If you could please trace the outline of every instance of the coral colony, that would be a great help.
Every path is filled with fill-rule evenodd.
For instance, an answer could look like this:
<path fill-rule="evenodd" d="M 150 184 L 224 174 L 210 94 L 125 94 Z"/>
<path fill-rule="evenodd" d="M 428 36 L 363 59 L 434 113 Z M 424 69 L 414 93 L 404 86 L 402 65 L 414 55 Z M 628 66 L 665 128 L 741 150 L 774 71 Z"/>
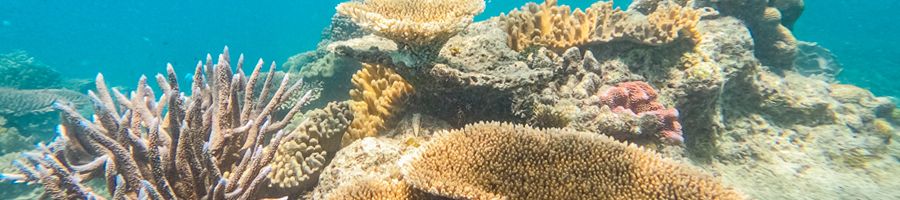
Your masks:
<path fill-rule="evenodd" d="M 808 198 L 806 190 L 826 198 L 877 195 L 860 187 L 889 188 L 892 181 L 864 182 L 877 176 L 895 181 L 899 167 L 890 154 L 896 155 L 892 114 L 897 115 L 891 102 L 854 86 L 830 83 L 793 72 L 798 43 L 789 30 L 802 10 L 802 1 L 762 0 L 636 0 L 627 11 L 613 7 L 611 2 L 599 1 L 587 8 L 574 10 L 553 0 L 530 4 L 484 21 L 473 22 L 473 17 L 484 10 L 484 0 L 363 0 L 341 3 L 317 50 L 289 59 L 290 72 L 277 72 L 274 63 L 265 71 L 261 59 L 249 75 L 242 71 L 243 55 L 234 62 L 227 49 L 215 59 L 211 56 L 196 66 L 190 86 L 180 86 L 172 66 L 156 77 L 159 89 L 150 88 L 144 76 L 131 92 L 108 88 L 101 74 L 82 104 L 46 93 L 48 97 L 11 92 L 2 95 L 47 99 L 33 102 L 35 110 L 52 108 L 61 114 L 57 139 L 21 156 L 14 164 L 18 172 L 3 174 L 4 180 L 43 186 L 44 198 L 63 199 L 609 199 L 779 199 Z M 834 188 L 821 188 L 821 177 L 847 182 Z M 322 81 L 321 88 L 305 87 L 300 77 Z M 93 109 L 92 116 L 78 112 L 85 106 Z M 859 169 L 868 173 L 847 173 Z"/>

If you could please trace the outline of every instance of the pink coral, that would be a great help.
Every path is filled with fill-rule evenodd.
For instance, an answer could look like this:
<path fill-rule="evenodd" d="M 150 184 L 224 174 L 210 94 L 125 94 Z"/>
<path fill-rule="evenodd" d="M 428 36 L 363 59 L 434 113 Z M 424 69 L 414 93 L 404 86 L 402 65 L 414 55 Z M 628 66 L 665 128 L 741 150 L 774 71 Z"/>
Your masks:
<path fill-rule="evenodd" d="M 616 87 L 611 88 L 599 93 L 600 100 L 601 104 L 608 106 L 616 113 L 626 113 L 635 116 L 653 115 L 657 117 L 659 136 L 668 142 L 675 143 L 681 143 L 684 139 L 682 136 L 681 126 L 678 120 L 678 111 L 673 108 L 666 109 L 661 103 L 657 102 L 657 93 L 647 82 L 638 81 L 626 82 L 617 84 Z"/>

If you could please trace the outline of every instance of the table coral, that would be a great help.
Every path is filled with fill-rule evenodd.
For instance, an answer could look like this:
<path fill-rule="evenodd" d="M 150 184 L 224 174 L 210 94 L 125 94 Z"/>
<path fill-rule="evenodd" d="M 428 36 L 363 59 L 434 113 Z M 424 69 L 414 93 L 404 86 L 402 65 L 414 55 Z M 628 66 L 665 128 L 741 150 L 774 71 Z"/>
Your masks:
<path fill-rule="evenodd" d="M 390 119 L 403 103 L 406 96 L 413 92 L 413 87 L 406 80 L 391 69 L 385 66 L 377 65 L 364 64 L 362 69 L 357 72 L 353 77 L 352 81 L 355 87 L 350 93 L 351 99 L 350 105 L 354 113 L 354 119 L 347 133 L 341 141 L 345 146 L 361 138 L 374 136 L 378 135 L 378 131 L 383 129 L 385 125 L 385 120 Z"/>
<path fill-rule="evenodd" d="M 362 1 L 352 1 L 339 4 L 336 9 L 340 13 L 349 17 L 360 26 L 371 30 L 377 34 L 407 45 L 426 45 L 436 41 L 445 40 L 454 35 L 473 21 L 473 17 L 484 10 L 485 4 L 484 0 L 443 0 L 439 1 L 429 0 L 366 0 Z"/>
<path fill-rule="evenodd" d="M 4 54 L 0 54 L 0 81 L 0 87 L 7 87 L 21 89 L 35 89 L 56 87 L 60 86 L 62 81 L 58 72 L 47 66 L 37 61 L 24 51 L 16 51 Z"/>
<path fill-rule="evenodd" d="M 400 163 L 404 179 L 413 187 L 438 196 L 463 199 L 699 199 L 743 199 L 740 194 L 721 184 L 713 178 L 687 166 L 663 158 L 659 155 L 636 146 L 618 142 L 608 137 L 592 133 L 578 132 L 565 129 L 536 129 L 525 126 L 489 122 L 469 125 L 462 129 L 439 133 L 436 138 L 425 144 L 417 151 L 403 158 Z"/>

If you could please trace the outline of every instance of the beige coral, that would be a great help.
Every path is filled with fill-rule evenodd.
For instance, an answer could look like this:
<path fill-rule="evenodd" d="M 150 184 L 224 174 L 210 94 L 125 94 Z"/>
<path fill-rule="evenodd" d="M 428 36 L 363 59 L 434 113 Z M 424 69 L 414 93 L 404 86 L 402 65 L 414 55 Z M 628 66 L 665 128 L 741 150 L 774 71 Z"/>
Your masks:
<path fill-rule="evenodd" d="M 279 147 L 270 166 L 273 170 L 268 176 L 271 183 L 275 186 L 283 188 L 294 188 L 299 187 L 308 189 L 316 183 L 318 174 L 330 161 L 341 147 L 340 140 L 353 118 L 352 114 L 347 103 L 339 103 L 331 102 L 324 108 L 310 111 L 303 122 L 289 135 Z"/>
<path fill-rule="evenodd" d="M 411 187 L 406 183 L 397 179 L 383 180 L 376 178 L 363 177 L 346 184 L 344 184 L 335 189 L 326 199 L 347 200 L 393 200 L 416 199 L 426 199 L 425 194 Z"/>
<path fill-rule="evenodd" d="M 530 3 L 524 6 L 519 10 L 512 10 L 509 15 L 500 18 L 506 23 L 509 36 L 508 45 L 519 52 L 532 45 L 545 46 L 560 52 L 572 47 L 590 43 L 602 43 L 620 40 L 630 41 L 650 45 L 659 45 L 669 43 L 684 36 L 683 31 L 692 39 L 696 39 L 696 32 L 694 28 L 699 21 L 701 14 L 699 10 L 674 4 L 662 4 L 654 11 L 645 16 L 636 12 L 626 12 L 613 7 L 613 3 L 601 1 L 582 11 L 578 8 L 571 12 L 569 6 L 564 5 L 558 6 L 556 0 L 549 0 L 541 4 Z"/>
<path fill-rule="evenodd" d="M 608 137 L 586 132 L 576 132 L 565 129 L 536 129 L 529 127 L 494 122 L 469 125 L 462 129 L 442 133 L 419 149 L 400 161 L 401 171 L 406 181 L 415 188 L 440 196 L 465 199 L 496 199 L 500 198 L 519 199 L 742 199 L 741 195 L 719 183 L 711 177 L 686 166 L 663 158 L 658 154 L 628 144 L 620 143 Z"/>
<path fill-rule="evenodd" d="M 362 1 L 352 1 L 339 4 L 336 9 L 340 14 L 348 16 L 360 26 L 371 30 L 375 33 L 382 36 L 407 45 L 426 45 L 436 41 L 449 39 L 473 21 L 473 17 L 484 10 L 485 4 L 484 0 L 364 0 Z"/>
<path fill-rule="evenodd" d="M 353 75 L 352 81 L 355 87 L 350 93 L 351 99 L 350 106 L 354 113 L 354 119 L 348 131 L 342 139 L 343 147 L 358 139 L 378 135 L 376 132 L 384 128 L 386 120 L 393 116 L 397 109 L 396 107 L 401 104 L 407 95 L 413 92 L 413 87 L 404 79 L 390 68 L 379 65 L 364 64 L 362 69 Z"/>

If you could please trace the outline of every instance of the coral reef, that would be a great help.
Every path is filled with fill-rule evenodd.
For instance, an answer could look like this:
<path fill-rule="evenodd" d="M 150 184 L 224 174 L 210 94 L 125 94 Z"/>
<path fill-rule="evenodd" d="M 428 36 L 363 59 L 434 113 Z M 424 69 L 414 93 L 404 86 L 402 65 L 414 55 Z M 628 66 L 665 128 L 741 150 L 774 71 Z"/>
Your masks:
<path fill-rule="evenodd" d="M 26 90 L 21 90 L 5 88 L 0 88 L 0 115 L 9 116 L 14 116 L 37 115 L 55 111 L 52 107 L 55 102 L 60 101 L 68 102 L 80 106 L 86 106 L 90 105 L 90 101 L 88 97 L 82 94 L 70 90 L 54 89 Z"/>
<path fill-rule="evenodd" d="M 802 0 L 702 0 L 698 1 L 694 1 L 695 6 L 700 7 L 712 7 L 719 11 L 720 14 L 727 16 L 733 16 L 744 21 L 750 30 L 754 40 L 754 46 L 755 54 L 762 64 L 773 68 L 779 70 L 791 69 L 795 57 L 797 52 L 797 40 L 794 36 L 789 28 L 784 25 L 791 26 L 796 19 L 799 18 L 800 12 L 794 10 L 799 7 L 802 12 Z M 787 6 L 783 8 L 769 7 L 774 4 Z M 781 11 L 787 11 L 790 15 L 786 19 Z M 784 2 L 800 2 L 799 5 L 795 3 L 781 3 Z"/>
<path fill-rule="evenodd" d="M 210 55 L 205 64 L 198 62 L 191 87 L 193 96 L 183 96 L 173 69 L 169 64 L 166 74 L 155 76 L 164 94 L 158 99 L 143 77 L 139 82 L 137 89 L 129 97 L 113 88 L 112 95 L 99 75 L 96 83 L 97 90 L 89 92 L 95 113 L 94 121 L 90 121 L 65 104 L 57 103 L 54 107 L 62 112 L 60 138 L 49 146 L 41 146 L 37 154 L 26 154 L 26 161 L 19 164 L 20 173 L 5 177 L 16 177 L 17 181 L 40 183 L 51 197 L 60 199 L 77 198 L 96 198 L 96 194 L 81 182 L 99 174 L 103 176 L 114 199 L 136 196 L 167 199 L 180 198 L 190 199 L 209 198 L 261 198 L 270 194 L 257 191 L 265 189 L 265 177 L 272 170 L 267 166 L 284 137 L 281 130 L 304 102 L 297 102 L 283 120 L 271 119 L 271 112 L 288 96 L 300 87 L 300 80 L 292 84 L 286 75 L 277 86 L 272 81 L 272 72 L 266 76 L 261 93 L 257 94 L 253 88 L 258 80 L 262 63 L 257 64 L 249 78 L 242 72 L 243 56 L 238 59 L 237 73 L 231 73 L 230 58 L 227 47 L 214 66 Z M 271 142 L 264 142 L 265 138 L 271 138 Z"/>
<path fill-rule="evenodd" d="M 35 58 L 30 56 L 24 51 L 15 51 L 4 54 L 0 54 L 0 81 L 0 87 L 4 87 L 20 89 L 35 89 L 59 87 L 62 81 L 59 73 L 47 66 L 35 60 Z"/>
<path fill-rule="evenodd" d="M 843 68 L 842 64 L 838 62 L 837 57 L 829 50 L 815 43 L 801 41 L 798 44 L 798 51 L 796 59 L 794 61 L 794 70 L 802 75 L 819 77 L 830 82 L 835 82 L 835 78 L 839 75 Z"/>
<path fill-rule="evenodd" d="M 379 35 L 405 45 L 428 45 L 433 42 L 448 39 L 472 22 L 473 17 L 483 11 L 485 4 L 483 0 L 457 0 L 437 1 L 415 0 L 366 0 L 362 1 L 352 1 L 343 3 L 337 6 L 337 11 L 348 17 L 357 24 Z"/>
<path fill-rule="evenodd" d="M 335 154 L 341 147 L 342 136 L 347 130 L 353 119 L 353 114 L 346 102 L 338 103 L 332 102 L 322 109 L 312 110 L 305 115 L 304 121 L 285 137 L 284 141 L 276 151 L 275 156 L 270 164 L 272 171 L 268 176 L 271 183 L 278 187 L 291 189 L 296 193 L 311 189 L 317 183 L 319 174 L 324 167 L 328 165 Z"/>
<path fill-rule="evenodd" d="M 19 133 L 19 132 L 16 128 L 7 126 L 7 121 L 4 117 L 0 116 L 0 148 L 0 155 L 2 155 L 13 152 L 17 152 L 28 148 L 32 146 L 35 142 L 33 137 L 27 137 Z"/>
<path fill-rule="evenodd" d="M 386 120 L 390 119 L 399 110 L 403 103 L 406 96 L 413 92 L 412 86 L 390 68 L 379 65 L 364 64 L 362 69 L 355 74 L 352 80 L 355 87 L 350 93 L 351 99 L 350 106 L 354 113 L 354 118 L 347 133 L 343 137 L 342 142 L 345 146 L 361 138 L 374 136 L 378 135 L 378 131 L 384 129 Z"/>
<path fill-rule="evenodd" d="M 458 130 L 441 133 L 418 150 L 400 161 L 404 180 L 414 187 L 436 195 L 460 199 L 496 199 L 500 198 L 523 199 L 736 199 L 742 199 L 739 194 L 721 185 L 711 178 L 685 166 L 664 159 L 654 153 L 595 134 L 558 129 L 537 130 L 529 127 L 498 123 L 477 123 Z"/>
<path fill-rule="evenodd" d="M 541 4 L 530 3 L 517 10 L 511 11 L 508 16 L 500 16 L 507 25 L 507 31 L 510 36 L 508 42 L 511 48 L 520 51 L 535 45 L 548 47 L 556 51 L 561 52 L 571 47 L 579 46 L 588 43 L 605 43 L 620 40 L 631 41 L 644 44 L 658 45 L 672 42 L 681 35 L 695 35 L 694 27 L 700 18 L 700 11 L 675 4 L 665 4 L 645 16 L 639 13 L 623 11 L 612 7 L 612 2 L 599 1 L 583 11 L 576 8 L 574 12 L 567 6 L 558 6 L 556 0 L 549 0 Z"/>

